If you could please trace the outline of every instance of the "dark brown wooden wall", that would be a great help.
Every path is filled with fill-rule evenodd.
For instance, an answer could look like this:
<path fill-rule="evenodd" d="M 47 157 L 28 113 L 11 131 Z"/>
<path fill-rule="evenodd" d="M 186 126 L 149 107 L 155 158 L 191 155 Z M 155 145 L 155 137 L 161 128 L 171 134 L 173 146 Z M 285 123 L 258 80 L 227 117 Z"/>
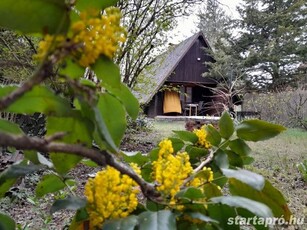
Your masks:
<path fill-rule="evenodd" d="M 202 77 L 202 73 L 207 72 L 208 68 L 205 62 L 209 62 L 214 60 L 206 53 L 208 52 L 203 49 L 208 47 L 202 37 L 199 37 L 192 46 L 183 58 L 179 63 L 172 74 L 168 79 L 167 82 L 178 82 L 185 83 L 183 82 L 196 83 L 212 83 L 212 80 Z M 200 58 L 200 60 L 197 59 Z"/>
<path fill-rule="evenodd" d="M 158 92 L 152 99 L 146 107 L 144 112 L 150 117 L 154 117 L 158 115 L 163 115 L 163 94 L 162 92 Z"/>

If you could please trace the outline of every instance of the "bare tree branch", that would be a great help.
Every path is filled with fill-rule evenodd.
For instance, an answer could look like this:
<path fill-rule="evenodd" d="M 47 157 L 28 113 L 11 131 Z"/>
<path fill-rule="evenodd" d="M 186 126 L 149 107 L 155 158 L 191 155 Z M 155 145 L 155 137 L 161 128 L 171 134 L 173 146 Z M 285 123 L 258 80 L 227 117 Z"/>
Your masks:
<path fill-rule="evenodd" d="M 55 142 L 53 140 L 63 137 L 63 133 L 60 133 L 46 139 L 35 137 L 31 137 L 24 135 L 20 136 L 0 132 L 0 146 L 9 146 L 14 147 L 18 149 L 29 150 L 34 150 L 47 153 L 53 152 L 58 153 L 63 153 L 72 154 L 84 157 L 89 159 L 101 166 L 109 165 L 113 167 L 123 174 L 127 175 L 133 179 L 140 187 L 145 197 L 156 202 L 161 201 L 160 194 L 156 190 L 154 186 L 144 180 L 130 168 L 121 162 L 116 159 L 115 156 L 110 154 L 106 151 L 102 151 L 98 149 L 90 148 L 77 144 L 69 144 L 65 143 Z"/>

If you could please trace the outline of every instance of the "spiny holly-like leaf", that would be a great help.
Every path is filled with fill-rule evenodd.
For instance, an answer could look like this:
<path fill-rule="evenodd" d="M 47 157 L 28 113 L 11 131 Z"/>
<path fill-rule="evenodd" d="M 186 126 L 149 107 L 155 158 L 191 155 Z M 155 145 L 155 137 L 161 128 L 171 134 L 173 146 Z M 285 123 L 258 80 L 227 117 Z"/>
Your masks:
<path fill-rule="evenodd" d="M 13 0 L 15 1 L 7 0 L 0 0 L 0 27 L 4 27 L 9 29 L 16 30 L 26 33 L 49 33 L 47 34 L 63 33 L 67 31 L 69 24 L 69 14 L 68 7 L 63 0 Z"/>
<path fill-rule="evenodd" d="M 257 141 L 266 140 L 276 136 L 277 135 L 286 130 L 286 128 L 280 125 L 269 123 L 265 121 L 259 120 L 255 119 L 257 120 L 246 120 L 242 122 L 236 127 L 237 135 L 240 138 L 249 141 Z"/>
<path fill-rule="evenodd" d="M 234 124 L 232 119 L 229 114 L 230 113 L 224 112 L 221 117 L 219 121 L 219 124 L 220 134 L 223 138 L 228 139 L 231 137 L 234 131 Z"/>

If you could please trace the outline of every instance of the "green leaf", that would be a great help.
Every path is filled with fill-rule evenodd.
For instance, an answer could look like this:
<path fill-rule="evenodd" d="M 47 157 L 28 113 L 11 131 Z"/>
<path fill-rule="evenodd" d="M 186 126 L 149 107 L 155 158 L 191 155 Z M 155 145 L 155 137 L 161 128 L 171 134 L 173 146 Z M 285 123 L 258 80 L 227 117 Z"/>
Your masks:
<path fill-rule="evenodd" d="M 0 27 L 4 27 L 13 30 L 17 30 L 26 33 L 40 33 L 47 34 L 64 33 L 67 31 L 69 24 L 69 14 L 68 7 L 63 0 L 47 0 L 43 1 L 39 0 L 0 0 Z"/>
<path fill-rule="evenodd" d="M 79 112 L 75 111 L 72 117 L 47 117 L 47 136 L 51 136 L 56 133 L 61 132 L 67 133 L 62 140 L 67 143 L 80 144 L 85 144 L 90 147 L 92 143 L 92 135 L 94 128 L 92 122 L 82 116 Z M 51 153 L 50 157 L 55 168 L 59 173 L 64 174 L 66 173 L 78 163 L 79 163 L 82 157 L 76 155 L 63 153 Z"/>
<path fill-rule="evenodd" d="M 229 180 L 229 186 L 230 192 L 234 195 L 245 197 L 266 204 L 272 211 L 275 217 L 279 217 L 283 216 L 284 219 L 288 221 L 291 215 L 291 213 L 288 207 L 285 199 L 279 190 L 272 186 L 270 182 L 266 179 L 264 188 L 260 191 L 256 190 L 252 187 L 236 179 L 232 178 L 230 179 Z"/>
<path fill-rule="evenodd" d="M 260 219 L 256 218 L 255 214 L 245 209 L 238 208 L 237 211 L 239 216 L 238 221 L 239 219 L 238 223 L 240 223 L 240 220 L 245 221 L 245 223 L 249 224 L 254 226 L 256 230 L 268 230 L 269 228 L 269 226 L 263 226 L 266 224 L 264 223 L 262 225 Z M 262 222 L 265 222 L 266 219 L 263 218 L 264 221 Z M 254 220 L 257 220 L 259 221 L 255 221 L 255 223 L 254 224 Z M 260 223 L 257 223 L 258 222 Z"/>
<path fill-rule="evenodd" d="M 123 158 L 125 162 L 130 163 L 132 162 L 138 164 L 140 166 L 144 165 L 145 163 L 149 162 L 150 158 L 146 156 L 139 152 L 122 152 L 123 154 Z"/>
<path fill-rule="evenodd" d="M 126 129 L 126 118 L 125 111 L 121 103 L 117 99 L 112 96 L 108 94 L 102 94 L 99 99 L 97 109 L 95 109 L 96 120 L 98 129 L 101 136 L 113 150 L 117 150 L 117 145 L 118 147 L 124 134 Z"/>
<path fill-rule="evenodd" d="M 242 168 L 243 166 L 243 160 L 240 155 L 232 151 L 228 150 L 224 150 L 225 153 L 227 154 L 229 165 L 233 167 L 238 167 Z"/>
<path fill-rule="evenodd" d="M 207 137 L 206 138 L 213 146 L 217 146 L 219 145 L 221 141 L 221 137 L 219 133 L 213 126 L 209 125 L 205 126 L 205 129 L 207 133 Z"/>
<path fill-rule="evenodd" d="M 209 152 L 208 149 L 203 148 L 199 147 L 196 147 L 192 145 L 188 145 L 185 149 L 185 151 L 187 151 L 190 157 L 191 161 L 196 160 L 198 163 L 199 161 L 200 160 L 196 158 L 198 158 L 203 157 L 207 155 L 208 155 Z"/>
<path fill-rule="evenodd" d="M 0 198 L 4 197 L 6 193 L 15 183 L 17 179 L 13 178 L 14 179 L 7 179 L 1 182 L 0 183 Z"/>
<path fill-rule="evenodd" d="M 224 112 L 221 117 L 219 121 L 219 126 L 220 134 L 223 138 L 228 139 L 231 137 L 234 131 L 234 124 L 232 119 L 229 114 L 230 113 Z"/>
<path fill-rule="evenodd" d="M 84 221 L 88 220 L 89 218 L 89 216 L 85 207 L 78 209 L 71 222 L 68 230 L 70 230 L 83 229 L 84 225 Z"/>
<path fill-rule="evenodd" d="M 86 206 L 86 200 L 78 197 L 72 197 L 72 196 L 64 199 L 58 200 L 55 201 L 52 206 L 50 210 L 50 214 L 52 214 L 58 211 L 65 209 L 69 210 L 73 210 L 74 211 L 82 208 Z"/>
<path fill-rule="evenodd" d="M 204 214 L 197 212 L 185 212 L 185 215 L 187 215 L 195 219 L 197 219 L 201 220 L 205 222 L 207 222 L 220 223 L 217 220 L 213 219 L 210 217 L 204 215 Z"/>
<path fill-rule="evenodd" d="M 10 217 L 9 216 L 2 213 L 0 213 L 0 230 L 14 230 L 16 229 L 16 225 L 14 220 Z"/>
<path fill-rule="evenodd" d="M 61 174 L 65 174 L 79 163 L 82 159 L 82 157 L 77 155 L 72 154 L 60 153 L 50 153 L 50 158 L 57 172 Z"/>
<path fill-rule="evenodd" d="M 265 121 L 259 120 L 245 120 L 239 124 L 236 129 L 237 133 L 237 136 L 242 139 L 249 141 L 260 141 L 269 139 L 276 136 L 277 135 L 286 130 L 286 128 L 280 125 L 269 123 Z"/>
<path fill-rule="evenodd" d="M 81 115 L 81 113 L 77 111 L 74 111 L 74 114 L 70 117 L 53 117 L 51 116 L 47 117 L 47 136 L 51 136 L 57 133 L 61 132 L 65 132 L 66 134 L 62 139 L 63 141 L 67 143 L 82 144 L 86 144 L 87 146 L 91 146 L 92 142 L 92 134 L 94 130 L 94 126 L 92 122 Z"/>
<path fill-rule="evenodd" d="M 18 125 L 12 122 L 5 120 L 0 119 L 0 132 L 6 133 L 17 134 L 23 134 L 23 132 Z"/>
<path fill-rule="evenodd" d="M 193 187 L 189 187 L 184 189 L 183 189 L 179 192 L 176 194 L 176 198 L 186 198 L 190 200 L 198 199 L 203 198 L 205 197 L 201 190 L 198 188 Z"/>
<path fill-rule="evenodd" d="M 31 161 L 33 163 L 37 165 L 38 164 L 40 164 L 37 154 L 37 153 L 36 151 L 32 151 L 26 150 L 25 152 L 24 150 L 24 155 L 25 159 L 27 159 Z"/>
<path fill-rule="evenodd" d="M 102 80 L 102 84 L 104 85 L 108 85 L 116 88 L 119 87 L 120 87 L 121 83 L 120 71 L 118 66 L 111 60 L 108 58 L 104 56 L 102 56 L 102 57 L 98 59 L 92 67 L 92 69 L 95 73 L 98 79 Z M 87 3 L 88 5 L 88 0 Z M 95 1 L 98 2 L 100 1 Z"/>
<path fill-rule="evenodd" d="M 134 230 L 136 225 L 138 224 L 138 217 L 133 215 L 131 215 L 126 218 L 119 219 L 113 220 L 108 221 L 103 225 L 102 230 L 110 230 L 119 229 L 130 230 Z"/>
<path fill-rule="evenodd" d="M 139 103 L 135 96 L 132 93 L 128 87 L 122 83 L 120 83 L 120 85 L 116 87 L 112 87 L 107 85 L 104 85 L 108 92 L 118 99 L 124 106 L 127 112 L 132 119 L 136 119 L 138 115 L 139 111 Z"/>
<path fill-rule="evenodd" d="M 85 69 L 83 68 L 79 65 L 73 61 L 71 60 L 67 60 L 63 66 L 62 65 L 60 71 L 59 69 L 59 74 L 64 75 L 70 78 L 74 79 L 78 79 L 84 76 Z"/>
<path fill-rule="evenodd" d="M 139 230 L 164 230 L 166 229 L 171 230 L 175 230 L 176 228 L 176 217 L 171 211 L 167 210 L 163 210 L 156 212 L 152 212 L 148 211 L 144 212 L 139 215 Z"/>
<path fill-rule="evenodd" d="M 168 138 L 172 143 L 172 144 L 174 151 L 174 152 L 178 152 L 179 151 L 183 148 L 184 144 L 184 143 L 181 139 L 175 138 Z"/>
<path fill-rule="evenodd" d="M 146 210 L 155 212 L 160 210 L 165 209 L 165 205 L 160 204 L 149 200 L 147 200 L 146 203 Z"/>
<path fill-rule="evenodd" d="M 78 0 L 76 6 L 77 9 L 81 11 L 83 11 L 90 8 L 95 8 L 103 10 L 104 9 L 107 7 L 115 5 L 118 0 L 105 0 L 101 1 L 93 0 Z"/>
<path fill-rule="evenodd" d="M 219 204 L 214 204 L 210 203 L 206 206 L 209 208 L 207 208 L 210 217 L 218 221 L 220 229 L 229 230 L 240 230 L 240 227 L 237 225 L 232 225 L 228 222 L 230 218 L 235 218 L 237 215 L 235 208 L 231 207 L 227 205 Z"/>
<path fill-rule="evenodd" d="M 216 165 L 220 168 L 229 168 L 229 165 L 228 156 L 224 151 L 220 150 L 218 150 L 214 155 L 214 161 Z"/>
<path fill-rule="evenodd" d="M 198 140 L 198 138 L 196 134 L 188 131 L 173 131 L 181 140 L 193 143 L 194 145 Z"/>
<path fill-rule="evenodd" d="M 213 203 L 219 203 L 227 205 L 231 207 L 239 208 L 243 208 L 250 211 L 251 212 L 258 216 L 266 218 L 273 217 L 273 216 L 272 212 L 270 208 L 264 204 L 247 198 L 238 196 L 223 196 L 219 197 L 215 197 L 210 199 Z"/>
<path fill-rule="evenodd" d="M 223 196 L 222 195 L 222 193 L 220 188 L 218 188 L 218 186 L 212 183 L 206 183 L 205 185 L 204 183 L 203 190 L 204 188 L 204 193 L 205 197 L 209 199 L 213 197 Z"/>
<path fill-rule="evenodd" d="M 236 139 L 234 140 L 229 142 L 229 146 L 231 150 L 238 154 L 242 156 L 248 156 L 252 150 L 251 149 L 245 142 L 246 141 L 244 141 L 240 139 Z"/>
<path fill-rule="evenodd" d="M 4 183 L 7 179 L 17 178 L 25 175 L 30 174 L 44 168 L 45 167 L 34 165 L 24 165 L 24 164 L 22 161 L 21 163 L 16 165 L 12 165 L 5 170 L 0 174 L 0 184 Z"/>
<path fill-rule="evenodd" d="M 18 178 L 37 171 L 43 168 L 42 166 L 32 165 L 24 165 L 24 163 L 22 161 L 21 163 L 16 165 L 12 165 L 5 170 L 0 174 L 0 197 L 3 197 L 8 190 L 12 187 L 17 179 Z"/>
<path fill-rule="evenodd" d="M 97 163 L 89 159 L 84 159 L 80 162 L 83 164 L 89 167 L 96 167 L 99 165 Z"/>
<path fill-rule="evenodd" d="M 30 114 L 37 112 L 43 113 L 47 115 L 51 115 L 66 116 L 71 114 L 72 110 L 69 101 L 55 94 L 50 90 L 46 87 L 42 86 L 35 86 L 32 90 L 25 93 L 22 97 L 18 99 L 7 108 L 6 111 L 15 113 Z M 10 93 L 19 87 L 13 86 L 7 86 L 5 87 L 0 87 L 0 98 Z"/>
<path fill-rule="evenodd" d="M 60 190 L 66 187 L 65 183 L 63 182 L 61 178 L 54 174 L 50 174 L 48 175 L 44 175 L 40 182 L 37 184 L 36 189 L 36 196 L 40 198 L 41 197 L 49 193 L 52 193 Z"/>
<path fill-rule="evenodd" d="M 227 169 L 221 169 L 224 175 L 228 178 L 234 178 L 246 184 L 259 191 L 260 191 L 264 188 L 265 182 L 265 181 L 264 177 L 260 175 L 247 170 L 241 169 L 237 170 Z"/>

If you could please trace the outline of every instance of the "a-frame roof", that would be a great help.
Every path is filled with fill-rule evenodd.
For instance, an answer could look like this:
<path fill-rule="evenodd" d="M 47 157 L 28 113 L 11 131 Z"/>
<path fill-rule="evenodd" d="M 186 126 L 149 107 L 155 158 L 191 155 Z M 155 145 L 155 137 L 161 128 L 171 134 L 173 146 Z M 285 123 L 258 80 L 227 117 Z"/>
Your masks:
<path fill-rule="evenodd" d="M 169 50 L 157 57 L 155 61 L 150 65 L 142 71 L 134 88 L 134 93 L 139 100 L 141 104 L 148 104 L 153 97 L 162 86 L 167 79 L 175 69 L 178 64 L 189 50 L 191 47 L 200 36 L 203 38 L 207 46 L 210 48 L 209 44 L 203 33 L 199 32 L 183 41 L 177 45 L 173 46 Z"/>

